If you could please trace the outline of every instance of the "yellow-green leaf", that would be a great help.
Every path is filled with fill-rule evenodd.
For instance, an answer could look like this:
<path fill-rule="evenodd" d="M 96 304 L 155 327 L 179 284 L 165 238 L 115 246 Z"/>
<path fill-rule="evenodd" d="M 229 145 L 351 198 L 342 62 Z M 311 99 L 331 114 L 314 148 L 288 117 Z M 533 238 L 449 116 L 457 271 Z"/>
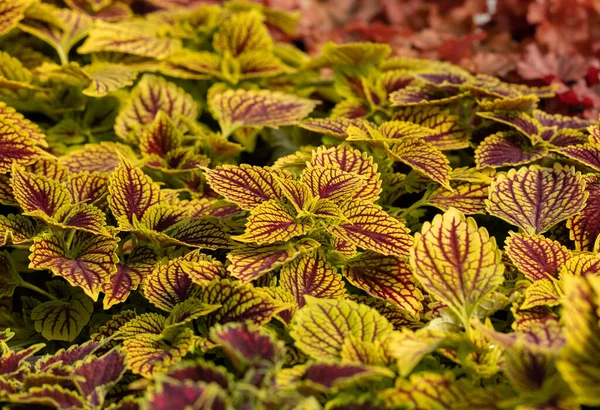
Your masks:
<path fill-rule="evenodd" d="M 536 166 L 524 167 L 518 170 L 512 169 L 506 174 L 499 174 L 490 187 L 490 195 L 487 203 L 487 211 L 491 214 L 521 228 L 530 234 L 539 234 L 546 231 L 559 222 L 579 213 L 585 206 L 588 195 L 582 175 L 573 168 L 564 167 L 556 163 L 553 169 Z"/>
<path fill-rule="evenodd" d="M 316 101 L 276 91 L 262 90 L 240 90 L 229 90 L 211 95 L 208 102 L 211 111 L 219 122 L 223 136 L 228 136 L 241 127 L 248 127 L 259 128 L 266 127 L 277 128 L 281 126 L 297 124 L 313 110 L 317 103 Z"/>
<path fill-rule="evenodd" d="M 481 300 L 503 282 L 504 266 L 501 261 L 501 253 L 498 249 L 494 237 L 490 238 L 486 228 L 478 228 L 475 220 L 466 217 L 457 210 L 453 208 L 441 215 L 437 215 L 432 222 L 425 222 L 420 233 L 415 234 L 415 245 L 411 252 L 410 261 L 414 274 L 426 290 L 444 302 L 462 319 L 465 326 L 469 326 L 469 321 L 473 312 Z"/>
<path fill-rule="evenodd" d="M 305 295 L 306 305 L 295 314 L 290 335 L 295 339 L 295 345 L 307 354 L 318 360 L 332 360 L 340 358 L 345 339 L 349 336 L 354 336 L 367 343 L 383 340 L 390 335 L 393 329 L 392 325 L 373 308 L 345 299 L 321 299 Z"/>
<path fill-rule="evenodd" d="M 275 200 L 270 200 L 259 205 L 251 211 L 246 227 L 246 232 L 242 235 L 233 237 L 236 241 L 255 243 L 260 245 L 273 243 L 281 241 L 286 241 L 294 237 L 306 234 L 312 228 L 312 222 L 309 220 L 297 219 L 292 215 L 292 210 L 282 203 Z"/>

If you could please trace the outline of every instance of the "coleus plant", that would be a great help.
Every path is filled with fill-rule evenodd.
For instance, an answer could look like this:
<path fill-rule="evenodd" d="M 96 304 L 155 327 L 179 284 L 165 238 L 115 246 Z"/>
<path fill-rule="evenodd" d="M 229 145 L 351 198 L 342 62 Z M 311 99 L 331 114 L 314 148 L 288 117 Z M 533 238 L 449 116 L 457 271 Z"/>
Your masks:
<path fill-rule="evenodd" d="M 468 72 L 446 63 L 391 56 L 386 44 L 327 44 L 316 58 L 270 36 L 276 30 L 291 32 L 298 17 L 251 3 L 231 2 L 218 6 L 168 0 L 47 2 L 10 0 L 0 6 L 0 46 L 9 51 L 0 53 L 0 402 L 15 407 L 43 406 L 64 409 L 374 409 L 395 408 L 568 409 L 599 405 L 600 341 L 599 171 L 600 125 L 592 121 L 545 113 L 543 100 L 555 94 L 552 87 L 534 88 Z"/>

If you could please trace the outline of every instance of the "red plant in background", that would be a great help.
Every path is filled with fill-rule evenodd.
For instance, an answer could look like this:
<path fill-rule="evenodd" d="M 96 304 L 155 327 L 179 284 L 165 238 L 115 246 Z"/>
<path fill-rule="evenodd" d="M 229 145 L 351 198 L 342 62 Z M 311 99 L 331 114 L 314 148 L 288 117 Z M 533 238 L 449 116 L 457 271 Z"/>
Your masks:
<path fill-rule="evenodd" d="M 600 2 L 592 0 L 508 0 L 500 2 L 496 0 L 379 0 L 262 0 L 269 7 L 301 11 L 302 15 L 296 40 L 301 41 L 309 52 L 317 50 L 327 41 L 343 42 L 364 40 L 389 43 L 396 55 L 446 60 L 476 72 L 495 76 L 532 85 L 554 84 L 558 86 L 557 98 L 547 101 L 547 109 L 558 113 L 581 114 L 585 117 L 595 119 L 600 112 L 600 9 Z"/>

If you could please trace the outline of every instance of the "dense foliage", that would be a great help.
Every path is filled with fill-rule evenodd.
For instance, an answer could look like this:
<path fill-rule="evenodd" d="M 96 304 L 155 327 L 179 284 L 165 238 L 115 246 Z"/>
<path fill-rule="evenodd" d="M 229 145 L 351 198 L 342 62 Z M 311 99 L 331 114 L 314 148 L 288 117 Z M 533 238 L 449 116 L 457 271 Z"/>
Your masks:
<path fill-rule="evenodd" d="M 273 40 L 270 31 L 292 32 L 297 16 L 250 3 L 236 2 L 182 9 L 170 0 L 144 0 L 145 8 L 126 0 L 65 0 L 65 4 L 12 0 L 0 3 L 0 134 L 0 401 L 10 407 L 77 409 L 386 409 L 573 409 L 600 404 L 600 126 L 592 120 L 547 113 L 544 102 L 554 96 L 558 87 L 512 84 L 443 62 L 390 56 L 390 46 L 372 43 L 326 44 L 315 58 L 286 43 Z"/>

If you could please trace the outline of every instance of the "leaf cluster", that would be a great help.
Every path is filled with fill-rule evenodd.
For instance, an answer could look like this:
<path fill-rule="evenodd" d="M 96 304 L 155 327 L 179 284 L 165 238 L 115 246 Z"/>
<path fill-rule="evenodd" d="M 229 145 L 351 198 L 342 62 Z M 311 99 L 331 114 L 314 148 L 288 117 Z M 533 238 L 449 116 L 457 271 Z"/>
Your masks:
<path fill-rule="evenodd" d="M 372 43 L 327 44 L 315 58 L 273 38 L 268 29 L 292 30 L 297 16 L 247 2 L 177 7 L 168 0 L 146 0 L 155 10 L 134 13 L 129 1 L 68 0 L 65 5 L 27 0 L 10 0 L 0 10 L 0 46 L 18 44 L 0 55 L 0 401 L 14 407 L 43 406 L 64 409 L 441 409 L 570 409 L 599 405 L 600 344 L 600 257 L 598 253 L 600 193 L 600 125 L 592 121 L 546 113 L 543 102 L 555 94 L 555 86 L 531 87 L 471 73 L 448 63 L 390 56 L 390 46 Z"/>

